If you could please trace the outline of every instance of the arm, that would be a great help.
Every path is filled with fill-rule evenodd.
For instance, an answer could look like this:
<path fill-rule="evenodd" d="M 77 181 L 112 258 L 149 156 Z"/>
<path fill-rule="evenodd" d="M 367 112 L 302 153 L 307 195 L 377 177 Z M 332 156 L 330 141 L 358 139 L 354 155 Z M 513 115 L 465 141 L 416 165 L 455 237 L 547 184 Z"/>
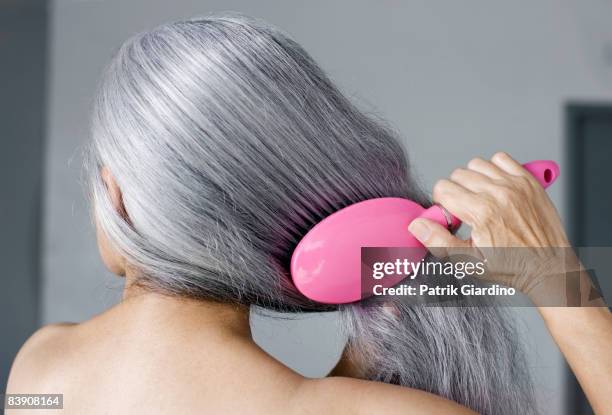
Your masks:
<path fill-rule="evenodd" d="M 551 334 L 567 361 L 583 389 L 595 413 L 599 414 L 612 413 L 612 361 L 610 350 L 612 343 L 612 316 L 607 307 L 540 307 L 539 310 Z"/>
<path fill-rule="evenodd" d="M 434 189 L 434 200 L 471 227 L 472 231 L 470 240 L 460 240 L 436 223 L 423 219 L 417 219 L 410 226 L 410 232 L 432 251 L 441 247 L 443 251 L 471 249 L 484 253 L 503 247 L 517 247 L 533 253 L 528 260 L 514 261 L 506 255 L 491 255 L 487 266 L 495 272 L 494 280 L 516 288 L 526 294 L 538 308 L 550 332 L 571 367 L 596 413 L 612 413 L 612 356 L 609 351 L 612 343 L 612 316 L 601 298 L 590 300 L 591 280 L 573 254 L 556 210 L 543 189 L 521 165 L 504 153 L 498 153 L 489 161 L 474 159 L 463 169 L 456 169 L 449 179 L 438 182 Z M 568 294 L 566 280 L 577 275 L 577 289 Z M 520 262 L 529 264 L 527 268 L 517 266 Z M 570 304 L 583 307 L 563 307 Z"/>

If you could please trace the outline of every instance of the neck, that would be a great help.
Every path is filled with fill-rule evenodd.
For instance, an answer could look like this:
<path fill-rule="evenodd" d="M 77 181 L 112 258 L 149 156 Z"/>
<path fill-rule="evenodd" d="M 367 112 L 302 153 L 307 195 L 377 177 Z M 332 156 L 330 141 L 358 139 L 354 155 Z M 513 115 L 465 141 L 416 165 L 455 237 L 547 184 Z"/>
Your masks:
<path fill-rule="evenodd" d="M 136 279 L 133 273 L 127 272 L 125 278 L 122 306 L 131 308 L 133 313 L 136 309 L 143 313 L 145 318 L 157 322 L 167 322 L 175 326 L 180 326 L 213 332 L 217 334 L 251 338 L 249 319 L 249 310 L 247 306 L 200 299 L 196 299 L 165 294 L 151 291 L 134 283 Z"/>

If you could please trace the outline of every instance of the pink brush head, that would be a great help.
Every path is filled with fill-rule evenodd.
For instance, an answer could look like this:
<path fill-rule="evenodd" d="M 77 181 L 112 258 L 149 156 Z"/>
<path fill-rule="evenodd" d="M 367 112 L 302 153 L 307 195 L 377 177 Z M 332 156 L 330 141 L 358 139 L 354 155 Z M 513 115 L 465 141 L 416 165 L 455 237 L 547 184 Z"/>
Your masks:
<path fill-rule="evenodd" d="M 415 248 L 411 261 L 418 262 L 426 255 L 427 249 L 407 231 L 408 226 L 414 219 L 421 217 L 433 220 L 454 230 L 462 223 L 439 206 L 433 206 L 427 209 L 410 200 L 390 197 L 367 200 L 351 205 L 332 214 L 316 225 L 304 236 L 293 252 L 290 268 L 293 281 L 298 290 L 306 297 L 317 302 L 331 304 L 340 304 L 358 301 L 364 298 L 361 291 L 361 247 L 406 247 Z M 559 176 L 559 168 L 556 162 L 541 160 L 528 163 L 523 165 L 545 188 Z M 389 279 L 380 282 L 386 287 L 395 285 L 401 281 Z"/>

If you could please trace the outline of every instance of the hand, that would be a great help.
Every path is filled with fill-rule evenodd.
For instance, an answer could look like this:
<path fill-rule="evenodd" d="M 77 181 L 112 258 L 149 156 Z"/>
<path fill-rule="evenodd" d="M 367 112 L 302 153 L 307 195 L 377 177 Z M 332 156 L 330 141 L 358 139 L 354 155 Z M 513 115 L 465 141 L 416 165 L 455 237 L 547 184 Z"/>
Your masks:
<path fill-rule="evenodd" d="M 424 219 L 416 219 L 409 226 L 409 231 L 437 256 L 445 256 L 456 253 L 468 253 L 472 256 L 476 253 L 487 260 L 488 278 L 516 288 L 529 296 L 550 277 L 555 276 L 555 284 L 559 289 L 565 284 L 559 284 L 559 276 L 567 272 L 567 255 L 571 250 L 559 216 L 553 204 L 542 187 L 532 175 L 506 153 L 496 153 L 489 162 L 478 158 L 469 162 L 467 168 L 456 169 L 448 179 L 440 180 L 434 187 L 433 200 L 472 228 L 471 239 L 461 240 L 435 222 Z M 572 258 L 572 272 L 579 268 L 578 262 Z"/>

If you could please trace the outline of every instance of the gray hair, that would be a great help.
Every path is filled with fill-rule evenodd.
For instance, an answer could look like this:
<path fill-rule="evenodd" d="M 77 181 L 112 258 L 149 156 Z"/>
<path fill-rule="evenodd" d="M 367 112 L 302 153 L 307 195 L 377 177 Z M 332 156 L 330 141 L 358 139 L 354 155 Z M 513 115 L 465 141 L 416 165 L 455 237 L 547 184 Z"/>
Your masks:
<path fill-rule="evenodd" d="M 380 120 L 365 114 L 343 96 L 313 60 L 297 43 L 275 28 L 257 20 L 235 15 L 218 15 L 167 24 L 129 39 L 119 50 L 105 72 L 97 94 L 92 122 L 92 144 L 87 163 L 97 224 L 139 273 L 138 283 L 150 289 L 181 296 L 250 305 L 287 312 L 339 310 L 353 355 L 368 355 L 363 361 L 365 378 L 418 388 L 445 396 L 485 414 L 533 414 L 533 395 L 515 329 L 501 309 L 490 307 L 410 307 L 389 299 L 396 312 L 386 312 L 381 306 L 358 303 L 336 307 L 314 303 L 303 297 L 292 284 L 287 270 L 293 248 L 314 224 L 347 205 L 371 198 L 391 196 L 409 198 L 427 206 L 431 203 L 410 178 L 408 160 L 398 137 Z M 120 186 L 129 222 L 114 209 L 99 172 L 104 165 L 109 168 Z"/>

